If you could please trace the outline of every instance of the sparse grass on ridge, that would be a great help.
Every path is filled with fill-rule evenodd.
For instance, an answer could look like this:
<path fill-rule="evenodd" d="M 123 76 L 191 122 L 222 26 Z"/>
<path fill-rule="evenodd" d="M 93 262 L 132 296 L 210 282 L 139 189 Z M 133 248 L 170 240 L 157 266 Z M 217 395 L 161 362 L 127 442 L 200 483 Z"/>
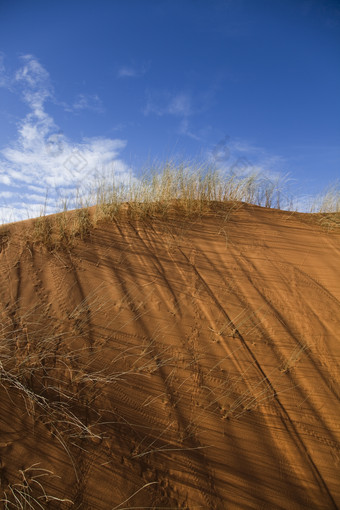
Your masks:
<path fill-rule="evenodd" d="M 131 176 L 129 181 L 123 183 L 117 180 L 114 175 L 97 180 L 82 197 L 77 193 L 75 210 L 68 212 L 68 200 L 64 201 L 62 212 L 48 216 L 43 212 L 34 222 L 27 240 L 30 245 L 41 244 L 51 250 L 72 245 L 75 238 L 83 238 L 89 233 L 90 227 L 101 221 L 109 221 L 127 218 L 139 219 L 156 217 L 164 219 L 177 213 L 187 217 L 199 216 L 215 210 L 218 204 L 233 204 L 241 202 L 281 209 L 283 185 L 279 180 L 273 181 L 258 174 L 252 174 L 241 178 L 234 175 L 223 174 L 214 168 L 205 165 L 175 164 L 170 162 L 161 167 L 151 169 L 138 179 Z M 89 206 L 95 206 L 95 214 L 90 214 Z"/>
<path fill-rule="evenodd" d="M 286 176 L 270 179 L 256 172 L 242 177 L 222 172 L 210 165 L 194 163 L 178 163 L 170 162 L 152 168 L 145 172 L 141 178 L 132 177 L 122 183 L 114 174 L 105 176 L 86 186 L 87 191 L 81 195 L 78 189 L 76 199 L 64 199 L 61 212 L 51 215 L 45 215 L 46 206 L 39 217 L 34 220 L 33 227 L 27 234 L 28 245 L 41 244 L 50 250 L 72 246 L 76 239 L 86 237 L 92 227 L 99 221 L 110 221 L 125 218 L 139 219 L 156 217 L 166 219 L 176 213 L 186 217 L 196 217 L 216 210 L 219 204 L 229 204 L 246 203 L 271 208 L 290 210 L 296 212 L 293 205 L 294 201 L 286 189 Z M 329 230 L 340 226 L 340 184 L 335 184 L 312 202 L 308 212 L 322 214 L 318 220 L 321 226 Z M 89 211 L 94 205 L 94 215 Z"/>
<path fill-rule="evenodd" d="M 333 185 L 328 188 L 325 192 L 317 196 L 313 201 L 311 205 L 310 212 L 313 213 L 340 213 L 340 181 Z"/>
<path fill-rule="evenodd" d="M 94 192 L 95 198 L 94 202 L 98 209 L 98 215 L 105 218 L 117 217 L 123 208 L 133 217 L 141 217 L 154 214 L 165 216 L 171 211 L 174 205 L 182 213 L 189 215 L 198 215 L 210 210 L 212 205 L 217 202 L 245 202 L 263 206 L 280 208 L 281 192 L 280 183 L 271 181 L 263 178 L 258 174 L 252 174 L 243 178 L 239 178 L 234 175 L 224 175 L 212 167 L 203 166 L 177 165 L 168 162 L 163 168 L 150 170 L 139 179 L 131 179 L 129 183 L 117 184 L 113 179 L 110 184 L 107 179 L 98 183 Z"/>
<path fill-rule="evenodd" d="M 90 217 L 89 209 L 86 206 L 85 208 L 77 209 L 73 211 L 64 211 L 55 215 L 47 216 L 43 215 L 34 220 L 33 229 L 27 232 L 27 240 L 29 244 L 42 244 L 51 250 L 56 249 L 60 247 L 71 246 L 76 238 L 83 239 L 88 234 L 92 224 Z"/>
<path fill-rule="evenodd" d="M 319 223 L 323 229 L 330 231 L 335 229 L 340 228 L 340 182 L 338 182 L 333 185 L 329 187 L 326 191 L 315 198 L 311 205 L 310 210 L 311 213 L 318 213 L 316 216 Z"/>

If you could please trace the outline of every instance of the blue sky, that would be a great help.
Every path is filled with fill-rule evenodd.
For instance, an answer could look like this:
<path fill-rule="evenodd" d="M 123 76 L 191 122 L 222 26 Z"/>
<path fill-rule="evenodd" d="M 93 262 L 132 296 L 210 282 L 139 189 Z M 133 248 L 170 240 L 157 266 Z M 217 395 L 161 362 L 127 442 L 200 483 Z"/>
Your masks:
<path fill-rule="evenodd" d="M 253 170 L 262 172 L 269 177 L 289 174 L 292 186 L 303 202 L 305 195 L 317 193 L 340 176 L 340 6 L 338 1 L 305 0 L 195 0 L 31 1 L 8 0 L 0 2 L 0 223 L 39 214 L 47 192 L 50 199 L 46 210 L 52 213 L 55 196 L 66 195 L 70 190 L 101 172 L 114 171 L 118 180 L 132 174 L 138 176 L 148 162 L 197 158 L 215 162 L 224 172 L 237 168 L 240 175 Z"/>

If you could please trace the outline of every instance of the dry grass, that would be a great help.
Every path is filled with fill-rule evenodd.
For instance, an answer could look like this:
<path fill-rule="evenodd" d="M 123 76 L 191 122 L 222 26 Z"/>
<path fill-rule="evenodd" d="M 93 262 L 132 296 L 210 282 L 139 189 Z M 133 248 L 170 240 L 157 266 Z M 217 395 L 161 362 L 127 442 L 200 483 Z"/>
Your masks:
<path fill-rule="evenodd" d="M 129 377 L 147 376 L 166 368 L 170 371 L 165 380 L 166 385 L 175 378 L 182 353 L 173 353 L 170 347 L 162 343 L 162 331 L 157 329 L 140 345 L 110 346 L 110 337 L 97 351 L 88 346 L 72 350 L 74 340 L 84 339 L 89 320 L 89 314 L 108 313 L 107 330 L 113 323 L 120 332 L 149 312 L 147 305 L 154 290 L 147 291 L 141 301 L 127 291 L 117 306 L 118 310 L 112 311 L 103 284 L 91 293 L 64 318 L 73 328 L 71 333 L 57 333 L 44 319 L 44 311 L 37 309 L 29 310 L 11 322 L 0 316 L 0 386 L 8 392 L 16 392 L 22 397 L 28 414 L 39 419 L 54 435 L 68 454 L 78 479 L 77 468 L 70 448 L 80 442 L 102 439 L 108 422 L 102 422 L 102 415 L 95 410 L 97 394 L 107 392 L 116 384 L 127 381 Z M 86 207 L 67 212 L 66 205 L 61 213 L 51 216 L 43 215 L 35 220 L 27 241 L 33 246 L 40 244 L 51 250 L 72 246 L 76 239 L 85 239 L 96 222 L 118 220 L 125 217 L 135 219 L 158 218 L 167 220 L 179 212 L 184 218 L 219 212 L 219 204 L 229 204 L 222 215 L 224 221 L 219 232 L 227 237 L 224 227 L 233 211 L 245 202 L 271 207 L 280 207 L 280 185 L 253 175 L 242 179 L 222 176 L 213 169 L 167 166 L 161 172 L 151 171 L 140 180 L 132 180 L 126 185 L 103 181 L 95 189 L 95 215 Z M 274 390 L 267 375 L 247 388 L 250 367 L 234 379 L 227 377 L 216 387 L 201 387 L 207 402 L 199 416 L 191 400 L 190 385 L 185 389 L 184 384 L 192 378 L 192 367 L 199 367 L 199 353 L 182 365 L 182 382 L 176 382 L 177 401 L 170 404 L 177 408 L 182 398 L 188 414 L 196 415 L 196 422 L 209 412 L 218 412 L 224 419 L 237 418 L 273 400 L 279 393 L 291 390 L 291 386 L 281 385 L 278 391 Z M 45 492 L 41 479 L 52 474 L 34 465 L 19 473 L 19 481 L 6 487 L 1 501 L 5 509 L 44 508 L 43 504 L 55 498 Z M 150 429 L 131 453 L 131 459 L 175 452 L 210 448 L 210 445 L 197 446 L 185 432 L 195 428 L 194 422 L 188 424 L 181 438 L 171 423 L 157 435 Z M 218 317 L 209 329 L 215 338 L 236 336 L 241 326 L 248 336 L 257 327 L 256 316 L 263 306 L 252 312 L 243 309 L 233 320 Z M 297 346 L 281 367 L 281 380 L 295 366 L 308 346 Z M 222 363 L 242 347 L 238 347 L 232 353 L 207 368 L 207 375 L 217 375 Z M 333 197 L 323 200 L 321 210 L 333 209 L 339 214 L 339 197 L 334 201 Z M 153 411 L 153 403 L 167 395 L 164 391 L 151 399 L 147 397 L 142 407 Z M 121 510 L 140 491 L 156 482 L 144 485 L 116 508 Z M 8 230 L 0 231 L 0 250 L 9 240 Z M 125 416 L 115 416 L 116 423 L 135 428 Z M 169 232 L 169 251 L 179 241 Z M 100 359 L 110 350 L 109 362 L 103 364 Z"/>
<path fill-rule="evenodd" d="M 69 324 L 74 326 L 70 333 L 55 333 L 56 323 L 47 320 L 43 308 L 35 307 L 14 315 L 10 318 L 1 313 L 0 320 L 0 386 L 10 397 L 16 395 L 23 399 L 27 414 L 44 425 L 60 443 L 73 464 L 76 477 L 78 479 L 77 467 L 70 447 L 83 445 L 84 441 L 101 440 L 107 431 L 101 415 L 105 410 L 97 411 L 96 400 L 98 396 L 111 391 L 115 385 L 120 384 L 119 393 L 123 385 L 131 377 L 146 377 L 167 367 L 173 367 L 178 360 L 169 347 L 162 344 L 160 340 L 162 331 L 157 327 L 153 335 L 140 345 L 113 345 L 107 340 L 109 345 L 96 348 L 86 345 L 86 329 L 89 313 L 93 314 L 110 312 L 109 305 L 103 286 L 99 286 L 65 318 Z M 125 310 L 124 320 L 120 327 L 121 332 L 133 321 L 138 321 L 146 312 L 140 310 L 148 301 L 150 293 L 145 296 L 145 300 L 131 310 L 130 303 L 135 301 L 135 296 L 127 295 L 120 304 L 120 308 L 116 314 L 112 315 L 109 325 L 113 322 L 117 325 L 120 314 Z M 77 344 L 82 343 L 84 347 L 72 348 L 73 342 Z M 123 421 L 129 426 L 128 420 L 123 417 Z M 127 311 L 132 318 L 126 317 Z M 20 308 L 19 302 L 15 308 Z"/>
<path fill-rule="evenodd" d="M 67 499 L 62 499 L 51 495 L 44 487 L 45 478 L 56 477 L 51 471 L 38 467 L 38 464 L 34 464 L 25 469 L 19 470 L 17 483 L 9 483 L 4 490 L 2 498 L 0 500 L 3 504 L 4 510 L 36 510 L 40 509 L 44 510 L 50 501 L 73 505 L 73 502 Z"/>
<path fill-rule="evenodd" d="M 27 241 L 30 246 L 43 245 L 50 251 L 56 250 L 60 248 L 71 247 L 76 239 L 83 239 L 89 234 L 92 224 L 88 207 L 71 211 L 64 211 L 55 215 L 49 216 L 41 216 L 34 220 L 33 229 L 27 233 Z"/>
<path fill-rule="evenodd" d="M 326 191 L 317 196 L 313 201 L 310 208 L 310 212 L 315 213 L 340 213 L 340 182 L 336 182 L 336 183 L 326 189 Z"/>
<path fill-rule="evenodd" d="M 328 231 L 331 231 L 335 229 L 340 228 L 340 183 L 336 181 L 336 183 L 329 187 L 326 191 L 315 197 L 310 207 L 310 212 L 315 213 L 315 218 L 322 228 Z"/>
<path fill-rule="evenodd" d="M 282 364 L 281 369 L 280 367 L 281 372 L 286 373 L 293 369 L 301 357 L 303 353 L 308 351 L 310 348 L 307 344 L 303 344 L 303 345 L 298 344 L 293 350 L 289 358 L 286 359 Z"/>
<path fill-rule="evenodd" d="M 203 353 L 193 352 L 191 357 L 178 351 L 173 353 L 171 346 L 164 344 L 163 338 L 168 332 L 157 326 L 153 334 L 140 345 L 102 345 L 98 351 L 88 348 L 70 349 L 74 338 L 53 332 L 50 324 L 44 323 L 42 309 L 33 308 L 14 318 L 14 323 L 1 317 L 0 326 L 0 384 L 8 393 L 17 392 L 24 400 L 27 413 L 35 418 L 49 429 L 67 453 L 73 466 L 77 481 L 81 477 L 71 447 L 80 444 L 82 449 L 88 448 L 88 441 L 102 439 L 115 423 L 133 430 L 139 427 L 143 431 L 139 444 L 131 443 L 130 460 L 147 459 L 153 455 L 170 456 L 178 453 L 186 455 L 191 451 L 200 451 L 214 446 L 199 442 L 201 424 L 209 413 L 217 413 L 222 419 L 239 419 L 247 412 L 252 411 L 274 400 L 278 394 L 292 390 L 291 385 L 281 385 L 277 392 L 269 383 L 269 377 L 259 378 L 248 388 L 253 364 L 235 379 L 226 377 L 218 387 L 204 386 L 204 377 L 200 383 L 199 391 L 205 394 L 205 404 L 200 415 L 191 399 L 192 391 L 193 369 L 207 363 L 207 375 L 218 375 L 218 367 L 228 358 L 234 356 L 241 346 L 237 348 L 223 359 L 210 363 Z M 156 426 L 148 426 L 148 421 L 132 424 L 123 410 L 114 413 L 114 421 L 102 420 L 102 415 L 97 412 L 96 394 L 110 391 L 115 384 L 129 382 L 129 377 L 156 375 L 163 369 L 167 369 L 166 388 L 171 386 L 170 380 L 174 380 L 176 400 L 169 402 L 172 409 L 178 408 L 180 403 L 187 417 L 179 429 L 173 420 L 157 432 Z M 53 474 L 34 465 L 19 472 L 20 480 L 6 486 L 0 500 L 4 505 L 4 509 L 31 509 L 45 508 L 49 501 L 60 501 L 65 509 L 73 503 L 68 500 L 59 500 L 44 489 L 43 480 Z M 73 335 L 78 329 L 85 330 L 88 314 L 108 313 L 110 307 L 103 284 L 96 288 L 68 314 L 67 320 L 76 325 Z M 122 300 L 118 312 L 110 317 L 120 331 L 124 331 L 131 321 L 137 321 L 147 312 L 143 311 L 143 305 L 148 302 L 152 291 L 145 296 L 145 302 L 131 308 L 130 304 L 139 300 L 132 290 Z M 244 310 L 231 321 L 224 323 L 213 333 L 220 336 L 228 332 L 233 336 L 235 328 L 248 326 L 247 322 L 254 315 Z M 158 482 L 145 484 L 115 508 L 119 509 L 132 508 L 130 501 L 141 491 Z M 293 366 L 303 352 L 297 349 L 292 352 L 281 378 Z M 158 410 L 152 407 L 155 400 L 164 396 L 164 392 L 151 399 L 146 399 L 143 406 L 151 415 Z M 111 355 L 103 365 L 103 359 L 110 350 Z M 95 365 L 99 359 L 101 370 L 96 370 Z M 125 313 L 130 310 L 130 319 Z M 124 318 L 119 317 L 124 310 Z"/>
<path fill-rule="evenodd" d="M 33 231 L 28 234 L 28 242 L 30 246 L 40 244 L 51 250 L 72 246 L 76 239 L 84 239 L 98 221 L 109 221 L 130 218 L 138 219 L 151 218 L 168 219 L 176 214 L 184 217 L 198 217 L 204 214 L 214 212 L 223 204 L 234 206 L 242 202 L 271 208 L 290 207 L 293 202 L 292 198 L 288 199 L 285 189 L 286 177 L 270 179 L 256 173 L 241 178 L 234 175 L 224 174 L 212 167 L 196 164 L 177 164 L 170 162 L 162 166 L 151 168 L 139 179 L 132 177 L 123 183 L 113 176 L 100 179 L 90 186 L 83 197 L 78 191 L 73 204 L 74 210 L 68 211 L 69 200 L 64 200 L 61 213 L 47 217 L 44 212 L 34 222 Z M 339 186 L 335 185 L 324 194 L 316 198 L 310 208 L 310 212 L 324 213 L 319 222 L 329 230 L 339 225 L 340 197 Z M 95 214 L 90 213 L 90 206 L 95 206 Z M 281 204 L 283 196 L 285 203 Z"/>
<path fill-rule="evenodd" d="M 174 207 L 183 215 L 199 215 L 214 209 L 215 202 L 237 202 L 241 201 L 271 207 L 280 207 L 280 183 L 261 178 L 258 174 L 254 174 L 243 178 L 238 178 L 233 175 L 224 175 L 212 167 L 186 164 L 176 165 L 170 162 L 163 167 L 150 170 L 139 179 L 131 179 L 127 184 L 119 184 L 113 180 L 109 184 L 107 180 L 98 183 L 95 192 L 95 202 L 98 208 L 98 218 L 116 218 L 124 209 L 130 216 L 138 218 L 155 215 L 162 217 L 166 217 L 173 212 Z"/>
<path fill-rule="evenodd" d="M 101 436 L 93 431 L 91 425 L 85 424 L 82 418 L 86 410 L 86 405 L 77 391 L 77 387 L 81 386 L 86 379 L 83 368 L 79 366 L 80 355 L 84 354 L 84 350 L 71 350 L 58 352 L 58 346 L 62 340 L 67 341 L 66 335 L 59 333 L 54 333 L 52 326 L 44 324 L 44 318 L 39 316 L 39 310 L 31 309 L 17 323 L 15 327 L 8 322 L 2 321 L 0 336 L 0 385 L 8 392 L 15 392 L 23 398 L 27 413 L 34 417 L 38 417 L 51 431 L 58 438 L 63 438 L 62 444 L 70 438 L 97 438 Z M 91 382 L 96 379 L 96 373 L 92 370 Z M 74 413 L 75 402 L 79 413 Z M 88 378 L 91 373 L 91 368 L 87 367 L 89 371 Z"/>

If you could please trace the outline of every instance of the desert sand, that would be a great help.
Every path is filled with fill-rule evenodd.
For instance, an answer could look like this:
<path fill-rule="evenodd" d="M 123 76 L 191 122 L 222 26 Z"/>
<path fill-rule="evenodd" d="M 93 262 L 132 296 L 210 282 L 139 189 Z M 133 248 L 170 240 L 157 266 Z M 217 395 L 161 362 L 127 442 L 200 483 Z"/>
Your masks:
<path fill-rule="evenodd" d="M 0 362 L 0 508 L 29 508 L 107 510 L 130 508 L 221 509 L 335 509 L 340 507 L 340 414 L 339 410 L 340 314 L 340 229 L 329 231 L 311 216 L 238 203 L 194 218 L 175 213 L 169 218 L 122 219 L 98 222 L 83 239 L 79 238 L 71 245 L 54 249 L 29 241 L 32 220 L 1 227 L 0 239 Z"/>

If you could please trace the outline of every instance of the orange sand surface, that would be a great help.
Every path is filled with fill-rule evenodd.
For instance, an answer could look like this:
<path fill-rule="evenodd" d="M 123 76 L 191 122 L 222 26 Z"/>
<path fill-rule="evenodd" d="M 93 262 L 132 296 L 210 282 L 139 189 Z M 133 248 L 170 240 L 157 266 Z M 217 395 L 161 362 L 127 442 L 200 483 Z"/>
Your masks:
<path fill-rule="evenodd" d="M 340 508 L 340 419 L 339 404 L 340 324 L 340 230 L 328 232 L 313 220 L 305 221 L 305 215 L 241 204 L 194 218 L 174 214 L 170 219 L 129 219 L 98 223 L 83 240 L 79 239 L 71 247 L 52 250 L 28 241 L 32 220 L 3 227 L 0 234 L 0 508 L 29 508 L 107 510 L 130 508 L 228 509 L 331 509 Z"/>

